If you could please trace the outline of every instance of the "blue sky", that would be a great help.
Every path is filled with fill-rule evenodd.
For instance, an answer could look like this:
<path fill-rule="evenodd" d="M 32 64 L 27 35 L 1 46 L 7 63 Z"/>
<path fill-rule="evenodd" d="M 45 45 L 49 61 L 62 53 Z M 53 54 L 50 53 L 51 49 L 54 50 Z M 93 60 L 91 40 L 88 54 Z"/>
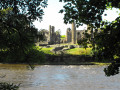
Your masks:
<path fill-rule="evenodd" d="M 43 21 L 39 22 L 40 21 L 35 21 L 34 24 L 37 29 L 38 27 L 38 30 L 43 29 L 47 29 L 48 30 L 49 29 L 49 25 L 55 26 L 55 30 L 59 30 L 60 29 L 61 30 L 61 34 L 64 35 L 65 35 L 66 31 L 67 28 L 71 28 L 71 25 L 69 24 L 65 25 L 67 24 L 64 24 L 64 19 L 63 21 L 64 14 L 58 13 L 61 8 L 62 10 L 64 3 L 59 2 L 59 0 L 48 0 L 48 4 L 47 8 L 44 9 L 45 15 L 43 17 Z M 112 10 L 108 10 L 104 13 L 107 13 L 107 16 L 103 16 L 103 20 L 106 20 L 104 19 L 111 21 L 115 20 L 115 19 L 118 15 L 119 14 L 115 12 L 119 10 L 113 9 Z M 87 25 L 82 25 L 84 26 L 80 26 L 80 27 L 76 29 L 78 30 L 82 30 L 87 27 L 85 26 Z"/>

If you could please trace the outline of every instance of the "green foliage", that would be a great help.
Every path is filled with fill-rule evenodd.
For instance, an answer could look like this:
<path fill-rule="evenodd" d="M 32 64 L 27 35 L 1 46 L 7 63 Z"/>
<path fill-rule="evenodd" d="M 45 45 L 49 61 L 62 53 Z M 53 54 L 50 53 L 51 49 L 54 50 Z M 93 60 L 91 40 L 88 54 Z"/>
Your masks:
<path fill-rule="evenodd" d="M 87 40 L 88 39 L 85 38 L 78 40 L 78 43 L 77 41 L 78 45 L 82 45 L 86 50 L 87 46 L 87 43 L 88 45 Z"/>
<path fill-rule="evenodd" d="M 37 29 L 35 29 L 32 23 L 34 20 L 39 19 L 41 20 L 44 13 L 43 12 L 43 7 L 44 9 L 47 5 L 47 0 L 12 0 L 0 0 L 0 56 L 1 54 L 0 60 L 4 62 L 10 62 L 14 63 L 21 62 L 28 62 L 29 64 L 30 60 L 32 61 L 30 62 L 34 61 L 32 59 L 34 59 L 38 60 L 39 57 L 37 56 L 42 55 L 40 51 L 34 50 L 32 51 L 31 49 L 34 44 L 34 40 L 36 36 L 37 32 Z M 34 55 L 30 57 L 33 58 L 31 59 L 27 57 L 29 56 L 27 55 Z M 29 61 L 27 61 L 28 59 Z"/>
<path fill-rule="evenodd" d="M 29 24 L 30 22 L 26 16 L 22 14 L 16 15 L 12 14 L 12 11 L 10 11 L 11 13 L 8 12 L 8 13 L 4 15 L 4 14 L 0 16 L 0 21 L 1 19 L 0 26 L 0 31 L 1 29 L 0 34 L 1 35 L 0 42 L 0 48 L 5 49 L 7 48 L 8 50 L 12 51 L 16 49 L 19 49 L 19 47 L 22 51 L 23 47 L 26 48 L 30 46 L 34 43 L 34 38 L 37 32 L 37 28 L 36 30 L 32 25 L 30 26 Z M 7 9 L 6 12 L 8 11 Z"/>
<path fill-rule="evenodd" d="M 37 28 L 36 30 L 32 24 L 30 24 L 30 20 L 25 15 L 21 14 L 16 15 L 10 10 L 12 9 L 5 9 L 0 11 L 2 13 L 0 17 L 1 22 L 0 23 L 0 50 L 1 48 L 0 55 L 1 57 L 0 58 L 1 62 L 14 63 L 30 63 L 34 61 L 37 62 L 37 61 L 42 62 L 44 55 L 43 57 L 42 52 L 38 51 L 33 49 L 33 51 L 31 50 L 34 45 L 34 40 L 36 36 L 37 32 Z M 28 58 L 29 53 L 32 56 Z M 40 57 L 41 55 L 41 59 Z M 38 59 L 39 57 L 39 61 Z"/>
<path fill-rule="evenodd" d="M 120 57 L 120 36 L 119 38 L 120 32 L 120 16 L 113 22 L 112 23 L 108 22 L 103 22 L 102 19 L 102 15 L 105 10 L 109 8 L 113 9 L 112 8 L 114 7 L 120 9 L 120 1 L 118 0 L 59 0 L 61 3 L 62 1 L 66 2 L 66 3 L 63 8 L 65 9 L 60 10 L 60 13 L 65 13 L 64 16 L 64 23 L 69 23 L 73 22 L 73 19 L 76 22 L 77 26 L 84 24 L 90 25 L 91 29 L 91 33 L 93 33 L 93 27 L 94 29 L 94 37 L 95 38 L 91 37 L 91 41 L 93 49 L 95 52 L 94 54 L 100 57 L 102 57 L 102 59 L 105 59 L 114 60 L 114 56 Z M 119 66 L 119 64 L 116 69 L 116 65 L 120 63 L 118 62 L 117 61 L 115 65 L 114 62 L 109 66 L 109 67 L 105 69 L 106 75 L 109 75 L 107 76 L 118 74 Z M 81 42 L 84 41 L 86 42 L 88 40 L 83 40 L 77 43 L 82 44 Z M 86 43 L 83 42 L 83 44 L 86 48 Z M 98 28 L 100 28 L 100 32 L 98 32 Z"/>
<path fill-rule="evenodd" d="M 2 83 L 1 81 L 0 86 L 0 90 L 18 90 L 19 89 L 19 85 L 15 85 L 12 83 L 13 84 L 7 83 Z"/>
<path fill-rule="evenodd" d="M 12 51 L 14 52 L 10 51 L 4 51 L 0 52 L 0 62 L 7 63 L 23 63 L 24 60 L 25 62 L 25 54 L 21 53 L 23 52 L 17 51 Z"/>
<path fill-rule="evenodd" d="M 26 53 L 29 49 L 30 48 L 33 46 L 34 42 L 35 35 L 37 31 L 33 26 L 29 26 L 29 22 L 30 22 L 25 15 L 19 14 L 20 15 L 16 15 L 10 13 L 6 14 L 6 16 L 2 15 L 0 17 L 1 20 L 0 25 L 0 31 L 1 29 L 0 34 L 1 35 L 0 42 L 0 49 L 4 51 L 5 50 L 6 50 L 5 52 L 1 52 L 1 53 L 5 53 L 6 57 L 5 56 L 6 60 L 2 55 L 4 61 L 6 62 L 13 63 L 25 61 L 25 57 Z M 10 16 L 7 16 L 8 15 Z M 6 55 L 7 54 L 9 55 Z"/>
<path fill-rule="evenodd" d="M 42 52 L 39 48 L 39 50 L 36 48 L 32 48 L 28 50 L 28 52 L 27 50 L 25 54 L 19 51 L 9 52 L 11 51 L 4 51 L 0 52 L 0 62 L 7 63 L 24 63 L 35 64 L 33 63 L 37 64 L 40 64 L 44 62 L 45 62 L 45 56 L 44 52 Z"/>
<path fill-rule="evenodd" d="M 95 39 L 97 46 L 98 53 L 102 53 L 103 52 L 104 53 L 104 57 L 107 59 L 114 59 L 114 56 L 116 56 L 120 57 L 120 50 L 119 52 L 120 46 L 120 36 L 119 38 L 120 32 L 120 26 L 119 28 L 120 22 L 120 17 L 118 17 L 115 22 L 110 23 L 110 24 L 105 26 L 105 29 L 104 27 L 100 33 L 96 35 Z"/>
<path fill-rule="evenodd" d="M 113 75 L 111 76 L 118 74 L 119 72 L 120 63 L 120 59 L 116 59 L 115 61 L 106 68 L 105 67 L 104 71 L 106 75 L 106 76 L 110 76 Z"/>
<path fill-rule="evenodd" d="M 62 1 L 66 2 L 66 3 L 63 8 L 65 9 L 60 10 L 60 13 L 64 13 L 62 12 L 66 13 L 64 15 L 64 23 L 71 23 L 74 19 L 76 22 L 77 26 L 82 25 L 84 24 L 82 23 L 89 24 L 93 23 L 99 26 L 98 24 L 99 24 L 102 19 L 102 15 L 104 11 L 105 8 L 106 10 L 106 6 L 107 2 L 106 0 L 98 0 L 100 1 L 96 0 L 59 0 Z"/>
<path fill-rule="evenodd" d="M 32 20 L 30 21 L 34 20 L 39 19 L 37 18 L 42 19 L 42 15 L 44 14 L 43 9 L 44 8 L 47 6 L 47 0 L 0 0 L 0 10 L 8 8 L 12 8 L 12 11 L 13 13 L 18 15 L 19 14 L 23 14 L 27 16 L 29 20 Z"/>
<path fill-rule="evenodd" d="M 87 48 L 90 41 L 90 36 L 87 32 L 87 30 L 84 34 L 83 32 L 84 36 L 84 37 L 77 41 L 78 45 L 84 46 L 82 47 L 85 48 L 86 51 L 86 47 Z M 87 55 L 87 52 L 86 53 Z"/>
<path fill-rule="evenodd" d="M 120 25 L 119 27 L 120 23 L 120 18 L 119 16 L 116 20 L 106 25 L 105 23 L 104 28 L 102 28 L 100 33 L 96 35 L 95 42 L 96 40 L 97 47 L 98 48 L 96 48 L 98 52 L 96 53 L 102 55 L 103 58 L 106 59 L 113 60 L 115 61 L 113 63 L 106 68 L 104 70 L 107 76 L 109 76 L 114 75 L 119 73 L 119 67 L 120 67 L 119 63 L 120 51 L 119 52 L 120 46 L 120 36 L 119 38 L 120 32 Z M 118 59 L 118 60 L 114 60 L 114 59 L 116 56 Z"/>
<path fill-rule="evenodd" d="M 42 52 L 41 50 L 37 50 L 37 49 L 30 49 L 27 53 L 27 55 L 26 55 L 26 59 L 28 59 L 26 61 L 29 61 L 30 63 L 36 63 L 36 64 L 40 64 L 45 62 L 45 55 L 44 52 Z M 24 62 L 25 62 L 25 61 Z"/>

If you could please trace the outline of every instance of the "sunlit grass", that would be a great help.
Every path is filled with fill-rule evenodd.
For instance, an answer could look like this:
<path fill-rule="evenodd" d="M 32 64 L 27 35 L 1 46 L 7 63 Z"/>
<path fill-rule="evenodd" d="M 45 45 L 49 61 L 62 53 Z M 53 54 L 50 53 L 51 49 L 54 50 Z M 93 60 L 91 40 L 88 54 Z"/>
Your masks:
<path fill-rule="evenodd" d="M 92 53 L 91 55 L 92 48 L 87 48 L 86 50 L 83 48 L 75 48 L 73 49 L 67 50 L 63 53 L 65 54 L 76 55 L 90 55 L 91 57 Z M 37 49 L 42 51 L 46 54 L 54 55 L 54 53 L 50 51 L 54 48 L 53 47 L 47 48 L 43 48 L 39 46 L 37 46 Z"/>
<path fill-rule="evenodd" d="M 52 54 L 55 54 L 50 51 L 51 50 L 53 49 L 53 47 L 48 48 L 44 48 L 39 46 L 36 46 L 37 49 L 45 53 L 46 54 L 54 55 Z"/>
<path fill-rule="evenodd" d="M 95 62 L 90 62 L 93 64 L 102 66 L 105 65 L 110 65 L 112 63 L 107 63 Z"/>
<path fill-rule="evenodd" d="M 52 48 L 42 48 L 41 51 L 42 51 L 46 54 L 50 54 L 52 55 L 55 54 L 50 51 L 50 50 L 54 49 Z"/>
<path fill-rule="evenodd" d="M 90 55 L 91 57 L 91 53 L 92 49 L 91 48 L 87 48 L 86 50 L 83 48 L 75 48 L 73 49 L 67 50 L 66 52 L 67 54 L 76 55 Z"/>
<path fill-rule="evenodd" d="M 65 39 L 66 36 L 65 35 L 61 35 L 61 39 Z"/>

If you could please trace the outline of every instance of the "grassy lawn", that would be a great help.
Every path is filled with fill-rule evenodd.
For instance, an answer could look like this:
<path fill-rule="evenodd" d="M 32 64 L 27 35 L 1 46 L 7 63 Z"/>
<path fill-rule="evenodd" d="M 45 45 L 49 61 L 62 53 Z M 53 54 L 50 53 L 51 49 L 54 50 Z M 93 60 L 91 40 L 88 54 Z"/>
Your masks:
<path fill-rule="evenodd" d="M 87 48 L 86 50 L 83 48 L 76 48 L 68 50 L 67 51 L 66 49 L 65 54 L 76 55 L 91 55 L 89 56 L 93 55 L 91 53 L 92 49 L 91 48 Z M 42 48 L 37 46 L 37 49 L 42 51 L 46 54 L 55 55 L 54 53 L 50 51 L 51 49 L 52 51 L 53 47 L 47 48 Z"/>
<path fill-rule="evenodd" d="M 92 48 L 91 50 L 91 48 L 87 48 L 86 50 L 83 48 L 76 48 L 72 49 L 66 51 L 67 54 L 76 55 L 91 55 Z"/>
<path fill-rule="evenodd" d="M 65 39 L 66 36 L 65 35 L 61 35 L 61 39 Z"/>
<path fill-rule="evenodd" d="M 90 62 L 93 64 L 102 66 L 105 65 L 110 65 L 112 63 L 108 63 L 96 62 Z"/>
<path fill-rule="evenodd" d="M 54 49 L 52 47 L 48 48 L 43 48 L 39 46 L 36 46 L 37 49 L 44 52 L 46 54 L 54 55 L 52 54 L 55 54 L 50 51 L 50 50 Z"/>
<path fill-rule="evenodd" d="M 42 48 L 41 51 L 42 51 L 46 54 L 54 55 L 52 54 L 55 54 L 50 51 L 50 50 L 54 49 L 52 48 Z"/>

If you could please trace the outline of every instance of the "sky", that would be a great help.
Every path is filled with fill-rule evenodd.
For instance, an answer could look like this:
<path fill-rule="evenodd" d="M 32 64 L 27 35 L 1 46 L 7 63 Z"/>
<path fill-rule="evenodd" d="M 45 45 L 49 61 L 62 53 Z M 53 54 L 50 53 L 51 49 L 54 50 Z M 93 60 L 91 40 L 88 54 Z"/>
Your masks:
<path fill-rule="evenodd" d="M 49 30 L 49 25 L 55 26 L 55 31 L 60 30 L 61 30 L 61 35 L 65 35 L 66 33 L 67 28 L 71 28 L 71 24 L 66 24 L 68 25 L 64 24 L 64 19 L 63 21 L 64 14 L 58 13 L 61 8 L 62 10 L 64 3 L 59 2 L 59 0 L 48 0 L 48 4 L 47 8 L 44 9 L 44 11 L 43 20 L 41 22 L 37 21 L 34 22 L 33 24 L 34 24 L 37 29 L 38 27 L 38 30 L 42 29 L 46 29 Z M 115 8 L 111 10 L 110 9 L 104 12 L 106 13 L 103 13 L 108 15 L 106 16 L 103 15 L 103 20 L 106 20 L 111 21 L 115 20 L 116 17 L 118 17 L 118 13 L 115 12 L 119 11 L 120 12 L 119 10 L 116 10 Z M 84 26 L 80 26 L 79 28 L 76 29 L 78 30 L 82 30 L 86 28 L 86 25 L 82 25 Z"/>

